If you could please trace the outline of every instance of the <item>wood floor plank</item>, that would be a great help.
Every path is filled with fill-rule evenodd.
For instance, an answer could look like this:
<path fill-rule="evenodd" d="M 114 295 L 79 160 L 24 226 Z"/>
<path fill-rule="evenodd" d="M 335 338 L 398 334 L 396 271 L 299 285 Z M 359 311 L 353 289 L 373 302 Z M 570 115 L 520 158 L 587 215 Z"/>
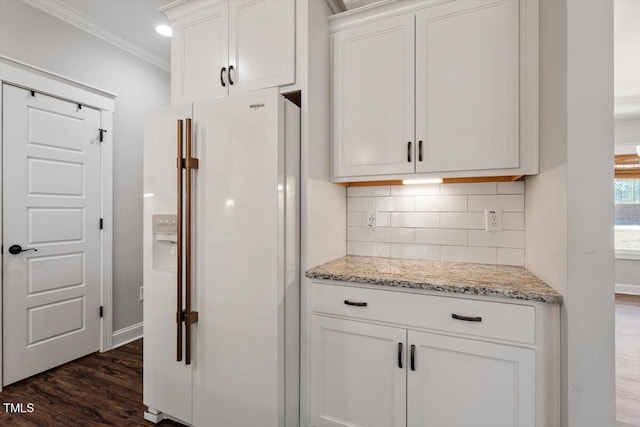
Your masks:
<path fill-rule="evenodd" d="M 626 295 L 616 295 L 616 416 L 617 427 L 640 427 L 640 296 Z"/>
<path fill-rule="evenodd" d="M 154 426 L 143 419 L 144 406 L 142 402 L 142 340 L 138 340 L 109 352 L 93 354 L 8 386 L 0 394 L 0 401 L 15 403 L 34 403 L 35 409 L 34 413 L 20 414 L 0 413 L 0 426 L 45 427 L 56 426 L 75 427 L 104 426 Z M 170 421 L 163 421 L 160 426 L 181 426 Z"/>

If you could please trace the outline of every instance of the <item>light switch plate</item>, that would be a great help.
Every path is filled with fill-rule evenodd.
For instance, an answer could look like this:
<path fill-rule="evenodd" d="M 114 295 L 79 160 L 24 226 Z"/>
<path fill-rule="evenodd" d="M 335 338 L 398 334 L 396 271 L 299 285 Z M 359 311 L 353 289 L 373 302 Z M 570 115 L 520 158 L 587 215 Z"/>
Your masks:
<path fill-rule="evenodd" d="M 377 218 L 376 211 L 371 211 L 367 213 L 367 226 L 370 228 L 375 228 L 376 226 Z"/>

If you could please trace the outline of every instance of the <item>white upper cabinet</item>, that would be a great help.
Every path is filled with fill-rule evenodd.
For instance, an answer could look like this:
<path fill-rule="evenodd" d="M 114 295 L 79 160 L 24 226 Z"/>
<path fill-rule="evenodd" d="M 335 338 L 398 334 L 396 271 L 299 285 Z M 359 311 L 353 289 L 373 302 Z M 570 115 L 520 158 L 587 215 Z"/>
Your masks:
<path fill-rule="evenodd" d="M 416 14 L 416 135 L 419 150 L 422 143 L 422 153 L 416 165 L 416 172 L 437 172 L 513 168 L 519 168 L 519 67 L 518 2 L 513 0 L 460 0 L 428 8 Z"/>
<path fill-rule="evenodd" d="M 227 78 L 223 69 L 227 67 L 228 57 L 228 9 L 227 4 L 218 4 L 200 10 L 175 21 L 172 26 L 173 31 L 171 53 L 171 82 L 172 104 L 177 105 L 199 100 L 227 95 L 227 88 L 222 80 Z"/>
<path fill-rule="evenodd" d="M 383 2 L 359 11 L 350 11 L 330 18 L 333 42 L 333 177 L 336 182 L 390 179 L 522 175 L 538 173 L 538 0 L 453 0 L 445 2 L 426 1 L 422 2 Z"/>
<path fill-rule="evenodd" d="M 171 70 L 172 104 L 176 105 L 270 87 L 287 85 L 295 83 L 295 0 L 188 0 L 181 2 L 175 2 L 161 9 L 169 18 L 173 28 Z"/>
<path fill-rule="evenodd" d="M 266 87 L 281 86 L 294 83 L 295 77 L 295 2 L 284 0 L 235 0 L 229 2 L 229 65 L 230 93 L 239 92 L 245 92 Z"/>
<path fill-rule="evenodd" d="M 402 173 L 414 172 L 414 17 L 410 15 L 386 19 L 333 34 L 333 112 L 334 176 L 340 177 Z"/>

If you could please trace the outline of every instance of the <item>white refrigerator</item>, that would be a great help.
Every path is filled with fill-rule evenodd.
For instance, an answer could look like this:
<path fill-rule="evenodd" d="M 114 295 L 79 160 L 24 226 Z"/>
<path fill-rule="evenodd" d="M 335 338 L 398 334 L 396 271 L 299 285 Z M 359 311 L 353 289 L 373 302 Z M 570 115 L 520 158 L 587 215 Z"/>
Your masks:
<path fill-rule="evenodd" d="M 144 404 L 149 406 L 144 418 L 155 423 L 169 418 L 197 427 L 274 427 L 299 425 L 299 274 L 300 109 L 273 88 L 180 106 L 149 114 L 145 118 L 144 145 Z"/>

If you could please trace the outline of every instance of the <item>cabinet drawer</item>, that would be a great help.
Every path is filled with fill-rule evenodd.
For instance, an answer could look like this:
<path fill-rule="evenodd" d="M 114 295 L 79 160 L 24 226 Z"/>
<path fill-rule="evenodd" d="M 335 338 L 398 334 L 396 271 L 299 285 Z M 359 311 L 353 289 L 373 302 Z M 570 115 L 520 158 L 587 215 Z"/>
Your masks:
<path fill-rule="evenodd" d="M 445 297 L 336 285 L 312 283 L 312 308 L 314 312 L 396 324 L 406 326 L 459 333 L 483 337 L 535 344 L 535 307 L 513 303 L 502 303 L 474 300 L 457 297 Z M 455 314 L 459 319 L 453 318 Z"/>

